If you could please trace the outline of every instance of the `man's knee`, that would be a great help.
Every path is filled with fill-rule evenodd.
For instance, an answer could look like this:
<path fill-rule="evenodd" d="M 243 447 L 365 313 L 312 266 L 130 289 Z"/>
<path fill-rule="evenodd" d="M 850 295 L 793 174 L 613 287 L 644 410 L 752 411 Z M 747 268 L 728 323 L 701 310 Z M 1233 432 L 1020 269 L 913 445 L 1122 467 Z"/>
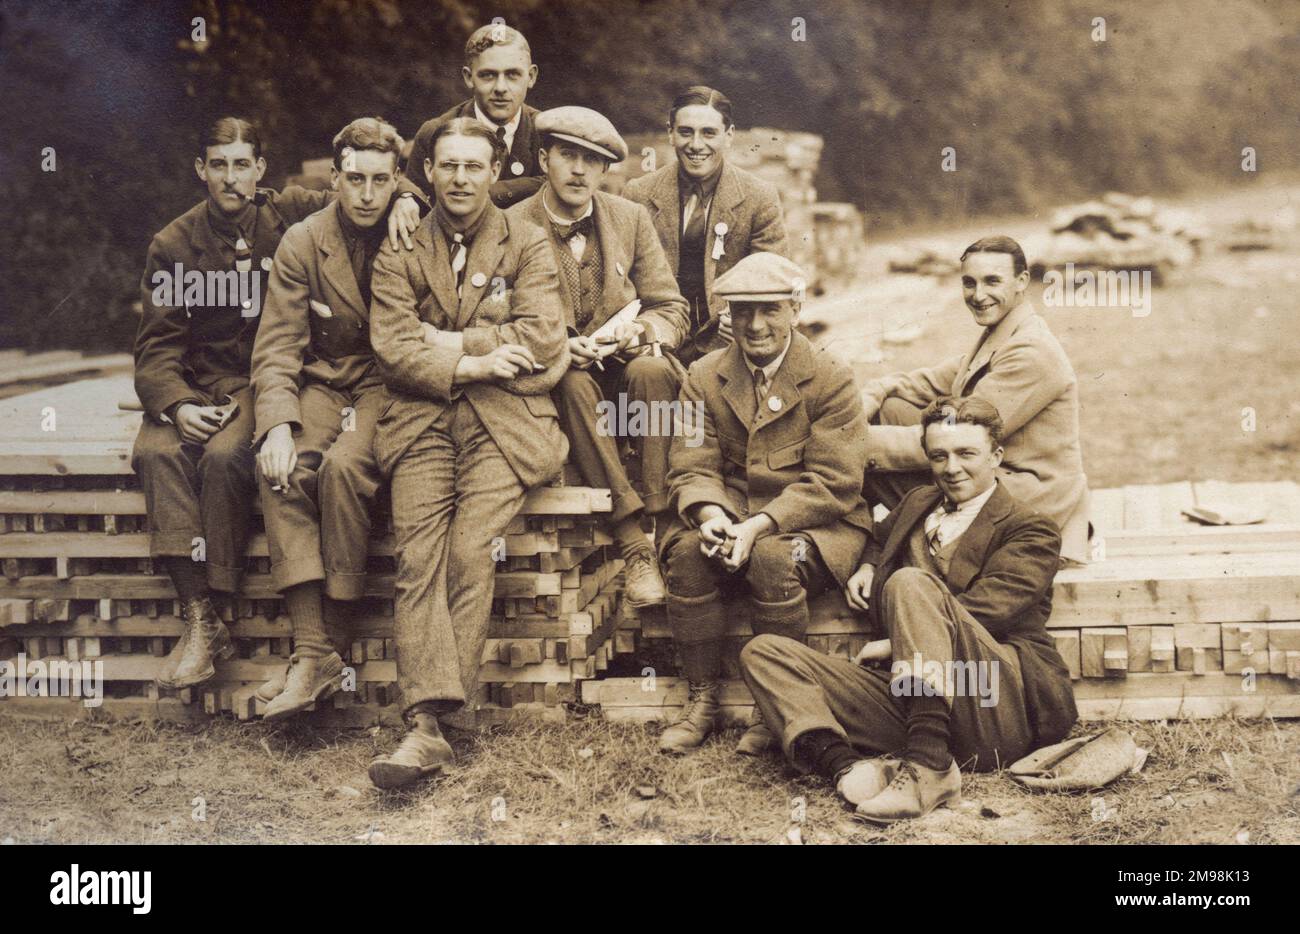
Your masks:
<path fill-rule="evenodd" d="M 319 490 L 337 490 L 341 492 L 364 492 L 377 488 L 379 481 L 379 472 L 373 456 L 368 448 L 352 447 L 341 447 L 336 445 L 325 452 L 316 473 Z"/>
<path fill-rule="evenodd" d="M 892 396 L 885 399 L 880 406 L 876 422 L 881 425 L 920 425 L 922 409 L 900 398 Z"/>
<path fill-rule="evenodd" d="M 757 540 L 751 550 L 746 578 L 751 587 L 757 590 L 764 591 L 779 589 L 794 575 L 796 562 L 796 553 L 801 547 L 796 544 L 799 540 L 775 535 L 769 535 Z"/>
<path fill-rule="evenodd" d="M 587 371 L 570 368 L 563 375 L 553 391 L 557 402 L 582 405 L 594 402 L 602 398 L 599 386 L 591 375 Z"/>
<path fill-rule="evenodd" d="M 636 394 L 637 389 L 643 389 L 656 394 L 658 390 L 666 394 L 665 399 L 670 400 L 676 398 L 678 380 L 673 368 L 666 357 L 641 356 L 632 359 L 625 367 L 624 377 L 630 392 Z"/>
<path fill-rule="evenodd" d="M 933 574 L 920 568 L 910 566 L 900 568 L 890 575 L 884 585 L 883 593 L 886 599 L 895 599 L 905 594 L 914 594 L 919 591 L 925 591 L 944 586 L 940 580 Z"/>
<path fill-rule="evenodd" d="M 245 483 L 251 483 L 253 476 L 255 458 L 249 443 L 242 441 L 236 441 L 217 443 L 215 435 L 204 447 L 198 466 L 201 477 L 226 478 L 232 479 Z"/>
<path fill-rule="evenodd" d="M 742 648 L 740 654 L 740 662 L 743 668 L 749 669 L 755 662 L 761 662 L 780 656 L 783 650 L 783 643 L 794 641 L 776 634 L 766 633 L 753 636 Z"/>

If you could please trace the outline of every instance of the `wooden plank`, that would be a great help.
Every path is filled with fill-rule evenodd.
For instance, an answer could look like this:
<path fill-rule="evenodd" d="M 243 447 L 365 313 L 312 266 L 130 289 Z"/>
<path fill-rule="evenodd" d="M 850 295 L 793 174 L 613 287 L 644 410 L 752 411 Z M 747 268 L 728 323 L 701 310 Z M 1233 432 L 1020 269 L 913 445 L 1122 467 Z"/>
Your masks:
<path fill-rule="evenodd" d="M 1150 641 L 1149 648 L 1151 669 L 1155 672 L 1167 673 L 1175 671 L 1175 647 L 1173 626 L 1157 626 L 1150 629 Z"/>
<path fill-rule="evenodd" d="M 1080 633 L 1076 630 L 1052 630 L 1051 634 L 1055 642 L 1056 647 L 1065 662 L 1072 680 L 1079 680 L 1082 676 L 1081 664 Z"/>
<path fill-rule="evenodd" d="M 1108 538 L 1113 533 L 1124 529 L 1124 491 L 1121 487 L 1111 489 L 1089 490 L 1089 506 L 1090 520 L 1097 531 Z"/>
<path fill-rule="evenodd" d="M 1128 640 L 1128 672 L 1147 672 L 1152 670 L 1152 626 L 1131 626 L 1127 628 Z"/>
<path fill-rule="evenodd" d="M 1130 530 L 1146 530 L 1157 529 L 1162 526 L 1161 513 L 1160 488 L 1156 485 L 1131 485 L 1124 488 L 1124 528 Z"/>

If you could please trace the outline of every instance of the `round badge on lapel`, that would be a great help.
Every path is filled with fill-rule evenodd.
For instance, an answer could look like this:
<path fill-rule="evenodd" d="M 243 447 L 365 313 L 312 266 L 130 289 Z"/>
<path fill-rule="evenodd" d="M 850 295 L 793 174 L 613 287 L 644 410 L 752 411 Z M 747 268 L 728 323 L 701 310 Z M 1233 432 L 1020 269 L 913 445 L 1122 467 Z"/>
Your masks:
<path fill-rule="evenodd" d="M 729 229 L 727 223 L 719 221 L 715 227 L 715 233 L 719 236 L 724 236 L 727 234 Z"/>
<path fill-rule="evenodd" d="M 481 272 L 476 272 L 471 278 L 472 285 L 476 288 L 481 288 L 486 283 L 487 279 L 486 275 Z"/>
<path fill-rule="evenodd" d="M 781 399 L 779 397 L 773 396 L 768 399 L 768 406 L 771 411 L 776 412 L 780 410 L 783 404 Z"/>
<path fill-rule="evenodd" d="M 270 272 L 273 265 L 273 261 L 271 257 L 263 257 L 260 262 L 262 270 Z"/>
<path fill-rule="evenodd" d="M 511 172 L 515 175 L 522 175 L 524 171 L 524 167 L 522 163 L 518 161 L 514 161 L 511 166 Z"/>

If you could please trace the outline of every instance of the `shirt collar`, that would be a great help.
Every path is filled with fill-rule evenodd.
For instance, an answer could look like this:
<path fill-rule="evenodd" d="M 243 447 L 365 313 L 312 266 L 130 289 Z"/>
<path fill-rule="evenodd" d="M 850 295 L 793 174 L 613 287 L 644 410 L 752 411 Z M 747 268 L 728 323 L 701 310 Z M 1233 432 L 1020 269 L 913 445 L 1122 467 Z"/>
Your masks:
<path fill-rule="evenodd" d="M 337 217 L 342 234 L 350 247 L 358 243 L 372 245 L 378 242 L 386 232 L 386 226 L 383 222 L 383 218 L 375 224 L 368 228 L 360 228 L 349 219 L 341 206 L 337 206 Z"/>
<path fill-rule="evenodd" d="M 698 180 L 688 175 L 678 166 L 679 191 L 683 200 L 687 199 L 693 187 L 697 185 L 701 188 L 703 200 L 708 201 L 712 198 L 726 164 L 724 162 L 713 174 L 702 180 Z"/>
<path fill-rule="evenodd" d="M 448 219 L 440 203 L 434 210 L 436 223 L 449 245 L 454 241 L 454 237 L 457 232 Z M 472 225 L 462 232 L 462 241 L 468 249 L 477 233 L 481 228 L 491 208 L 491 203 L 489 202 Z"/>
<path fill-rule="evenodd" d="M 213 231 L 219 236 L 227 240 L 233 245 L 242 232 L 244 236 L 251 236 L 257 212 L 257 205 L 251 201 L 246 203 L 239 213 L 233 217 L 224 214 L 209 197 L 207 204 L 207 211 L 209 223 Z"/>
<path fill-rule="evenodd" d="M 761 368 L 769 382 L 773 380 L 790 348 L 793 336 L 793 329 L 788 336 L 785 346 L 776 359 Z M 741 355 L 747 369 L 752 377 L 760 368 L 750 360 L 742 350 Z"/>
<path fill-rule="evenodd" d="M 958 504 L 955 511 L 959 513 L 967 514 L 968 513 L 973 517 L 978 514 L 997 489 L 997 482 L 995 481 L 986 491 L 962 503 Z M 943 509 L 943 501 L 941 500 L 938 508 Z"/>
<path fill-rule="evenodd" d="M 513 118 L 504 125 L 507 151 L 512 147 L 513 139 L 522 119 L 523 109 L 522 104 Z M 474 111 L 477 119 L 495 132 L 499 125 L 492 120 L 480 109 L 478 103 L 474 101 Z"/>
<path fill-rule="evenodd" d="M 546 192 L 549 191 L 549 182 L 543 189 L 543 193 L 541 197 L 543 209 L 552 223 L 563 227 L 567 227 L 588 217 L 592 216 L 594 208 L 594 196 L 588 203 L 586 210 L 582 216 L 571 220 L 557 216 L 554 212 L 551 211 L 547 203 Z"/>

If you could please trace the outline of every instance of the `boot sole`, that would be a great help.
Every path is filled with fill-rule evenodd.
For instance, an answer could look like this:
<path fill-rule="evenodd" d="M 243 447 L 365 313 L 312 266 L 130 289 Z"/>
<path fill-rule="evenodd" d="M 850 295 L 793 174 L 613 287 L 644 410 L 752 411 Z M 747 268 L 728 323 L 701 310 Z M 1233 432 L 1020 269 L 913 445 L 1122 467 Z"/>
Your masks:
<path fill-rule="evenodd" d="M 407 766 L 385 761 L 376 761 L 369 766 L 368 775 L 372 783 L 378 788 L 388 790 L 402 787 L 416 782 L 425 777 L 441 772 L 445 766 L 441 763 L 430 766 Z"/>
<path fill-rule="evenodd" d="M 215 667 L 210 665 L 205 671 L 196 677 L 179 681 L 172 681 L 161 678 L 154 679 L 158 686 L 172 690 L 178 690 L 199 685 L 209 680 L 215 676 Z M 235 655 L 235 649 L 228 636 L 225 644 L 215 652 L 213 657 L 219 660 L 227 660 Z"/>
<path fill-rule="evenodd" d="M 263 714 L 263 719 L 270 721 L 281 719 L 314 708 L 317 703 L 330 697 L 341 690 L 342 672 L 317 689 L 308 702 L 272 713 Z"/>
<path fill-rule="evenodd" d="M 771 740 L 766 741 L 761 744 L 754 742 L 747 742 L 743 737 L 737 744 L 735 751 L 738 754 L 753 757 L 762 756 L 770 750 L 774 748 L 775 742 Z"/>
<path fill-rule="evenodd" d="M 870 816 L 861 812 L 860 810 L 856 810 L 854 815 L 855 819 L 869 823 L 884 826 L 903 821 L 919 819 L 943 806 L 955 807 L 960 805 L 963 799 L 959 793 L 951 797 L 942 799 L 917 816 L 897 817 Z"/>

